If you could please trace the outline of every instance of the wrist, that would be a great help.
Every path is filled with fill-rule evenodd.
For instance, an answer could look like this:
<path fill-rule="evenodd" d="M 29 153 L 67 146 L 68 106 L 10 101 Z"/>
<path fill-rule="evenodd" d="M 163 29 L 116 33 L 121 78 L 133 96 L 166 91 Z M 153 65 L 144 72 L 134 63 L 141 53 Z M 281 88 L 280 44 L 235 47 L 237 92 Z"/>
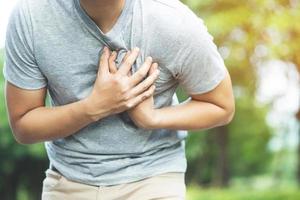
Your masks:
<path fill-rule="evenodd" d="M 157 129 L 162 128 L 162 121 L 163 117 L 162 114 L 161 109 L 154 109 L 152 115 L 151 117 L 150 115 L 149 124 L 147 125 L 149 129 Z"/>
<path fill-rule="evenodd" d="M 88 119 L 91 122 L 95 122 L 105 117 L 107 117 L 106 116 L 104 112 L 105 111 L 101 111 L 97 110 L 95 106 L 93 106 L 92 100 L 88 97 L 86 98 L 81 100 L 80 102 L 81 108 L 83 112 L 84 117 Z"/>

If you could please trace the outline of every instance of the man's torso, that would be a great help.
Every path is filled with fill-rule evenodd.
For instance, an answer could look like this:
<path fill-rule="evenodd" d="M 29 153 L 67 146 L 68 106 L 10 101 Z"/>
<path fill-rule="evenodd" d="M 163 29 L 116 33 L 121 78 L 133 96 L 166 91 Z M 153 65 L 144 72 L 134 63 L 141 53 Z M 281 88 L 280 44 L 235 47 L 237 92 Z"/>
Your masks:
<path fill-rule="evenodd" d="M 163 64 L 169 62 L 162 53 L 156 50 L 165 48 L 158 33 L 165 30 L 156 29 L 159 25 L 150 23 L 151 17 L 147 11 L 142 13 L 143 9 L 147 8 L 146 4 L 153 5 L 152 9 L 162 5 L 154 1 L 127 0 L 125 7 L 117 23 L 107 35 L 102 34 L 84 12 L 76 0 L 43 0 L 38 2 L 30 0 L 28 2 L 31 11 L 31 15 L 34 38 L 34 51 L 36 62 L 47 79 L 49 92 L 52 106 L 59 106 L 74 102 L 87 97 L 91 91 L 96 78 L 99 56 L 104 45 L 108 46 L 113 50 L 119 50 L 119 62 L 126 52 L 136 46 L 142 48 L 141 55 L 133 68 L 133 72 L 142 64 L 146 56 L 152 56 L 160 65 L 161 73 L 156 83 L 155 104 L 156 108 L 178 103 L 175 93 L 178 84 L 168 69 Z M 107 185 L 136 180 L 151 173 L 167 171 L 179 171 L 184 172 L 186 167 L 184 152 L 184 139 L 188 133 L 184 131 L 179 131 L 160 129 L 152 131 L 138 128 L 133 123 L 125 111 L 124 113 L 107 117 L 89 125 L 69 137 L 45 143 L 50 161 L 57 168 L 68 178 L 86 183 Z M 165 1 L 168 5 L 179 4 Z M 148 29 L 148 33 L 142 32 Z"/>

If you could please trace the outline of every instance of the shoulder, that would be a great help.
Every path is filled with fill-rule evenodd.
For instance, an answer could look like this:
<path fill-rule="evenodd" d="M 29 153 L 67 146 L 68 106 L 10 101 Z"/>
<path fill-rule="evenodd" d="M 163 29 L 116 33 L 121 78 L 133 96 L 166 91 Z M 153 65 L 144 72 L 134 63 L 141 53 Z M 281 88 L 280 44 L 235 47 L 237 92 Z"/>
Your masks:
<path fill-rule="evenodd" d="M 20 11 L 24 11 L 32 13 L 32 12 L 36 12 L 41 8 L 46 8 L 46 5 L 48 0 L 37 0 L 39 1 L 33 0 L 19 0 L 16 5 L 15 8 L 16 9 Z"/>
<path fill-rule="evenodd" d="M 180 22 L 184 16 L 188 8 L 185 4 L 182 3 L 178 0 L 141 0 L 141 3 L 143 7 L 143 10 L 145 17 L 149 17 L 153 19 L 154 20 L 158 20 L 161 22 L 168 22 L 170 23 L 169 19 L 172 19 L 173 22 L 177 22 L 180 23 Z"/>
<path fill-rule="evenodd" d="M 167 60 L 166 62 L 170 63 L 179 52 L 184 52 L 187 50 L 198 50 L 204 49 L 208 42 L 213 40 L 206 27 L 202 19 L 195 14 L 190 8 L 178 0 L 140 0 L 142 4 L 144 22 L 143 22 L 145 31 L 143 35 L 144 41 L 147 45 L 149 53 L 163 60 Z"/>
<path fill-rule="evenodd" d="M 184 4 L 177 0 L 144 0 L 142 1 L 143 5 L 143 14 L 145 22 L 146 29 L 151 29 L 162 34 L 159 36 L 166 36 L 171 33 L 178 32 L 178 30 L 182 29 L 183 22 L 186 10 Z"/>
<path fill-rule="evenodd" d="M 54 6 L 56 7 L 60 5 L 63 6 L 72 6 L 74 2 L 74 0 L 37 0 L 19 0 L 20 3 L 27 4 L 29 7 L 34 8 L 44 8 L 53 9 L 53 5 Z"/>
<path fill-rule="evenodd" d="M 53 17 L 53 14 L 58 13 L 60 13 L 62 9 L 66 11 L 71 10 L 69 11 L 73 10 L 71 9 L 73 5 L 73 0 L 19 0 L 15 7 L 16 12 L 23 13 L 21 14 L 26 15 L 23 17 L 29 17 L 34 18 L 40 20 L 44 17 L 49 17 L 49 18 Z"/>
<path fill-rule="evenodd" d="M 190 8 L 178 0 L 141 0 L 144 18 L 145 29 L 145 33 L 148 37 L 153 38 L 158 39 L 160 42 L 169 44 L 176 42 L 176 44 L 182 44 L 192 42 L 199 40 L 204 40 L 211 39 L 209 35 L 206 27 L 202 19 L 195 14 Z"/>

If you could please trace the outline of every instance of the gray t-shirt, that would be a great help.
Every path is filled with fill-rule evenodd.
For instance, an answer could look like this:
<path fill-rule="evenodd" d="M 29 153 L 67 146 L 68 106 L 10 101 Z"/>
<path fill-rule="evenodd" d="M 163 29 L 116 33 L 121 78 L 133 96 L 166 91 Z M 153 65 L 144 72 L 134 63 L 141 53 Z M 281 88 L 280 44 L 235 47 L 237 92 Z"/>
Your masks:
<path fill-rule="evenodd" d="M 137 46 L 141 48 L 141 54 L 132 69 L 134 73 L 141 65 L 147 56 L 152 56 L 159 66 L 161 72 L 155 84 L 156 88 L 154 99 L 155 107 L 159 108 L 179 104 L 175 92 L 176 88 L 181 85 L 188 94 L 201 94 L 209 91 L 216 87 L 225 76 L 225 65 L 211 37 L 201 19 L 196 16 L 192 11 L 178 0 L 127 0 L 124 8 L 118 20 L 112 29 L 108 33 L 104 34 L 82 8 L 78 0 L 20 0 L 13 12 L 8 26 L 6 42 L 6 57 L 3 73 L 6 80 L 21 88 L 31 90 L 47 87 L 53 107 L 64 105 L 81 100 L 89 95 L 93 87 L 97 75 L 99 56 L 105 44 L 113 50 L 119 50 L 118 58 L 120 62 L 127 50 Z M 163 129 L 147 130 L 136 127 L 125 111 L 123 113 L 110 116 L 90 124 L 71 136 L 53 141 L 46 141 L 45 145 L 50 162 L 68 179 L 79 182 L 94 185 L 112 185 L 131 182 L 166 172 L 186 172 L 185 141 L 188 131 Z"/>

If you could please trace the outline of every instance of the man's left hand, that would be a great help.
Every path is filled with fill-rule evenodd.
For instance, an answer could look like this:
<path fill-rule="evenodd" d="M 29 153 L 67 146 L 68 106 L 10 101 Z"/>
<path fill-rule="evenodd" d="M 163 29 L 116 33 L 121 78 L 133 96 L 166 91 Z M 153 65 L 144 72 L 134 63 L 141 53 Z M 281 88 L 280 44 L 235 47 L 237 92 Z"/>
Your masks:
<path fill-rule="evenodd" d="M 153 95 L 152 95 L 136 106 L 132 108 L 127 111 L 129 115 L 136 125 L 141 128 L 148 129 L 154 129 L 156 126 L 159 120 L 158 119 L 158 109 L 154 109 L 154 99 Z M 158 64 L 157 63 L 153 63 L 149 71 L 149 72 L 148 76 L 155 72 L 158 68 Z M 155 88 L 155 85 L 150 86 Z"/>
<path fill-rule="evenodd" d="M 159 121 L 158 116 L 158 109 L 154 109 L 154 99 L 153 95 L 148 98 L 147 98 L 142 102 L 134 107 L 128 110 L 127 111 L 130 117 L 137 126 L 141 128 L 148 129 L 155 129 Z M 148 73 L 148 76 L 152 74 L 153 73 L 158 73 L 158 64 L 156 63 L 151 63 L 151 65 L 150 69 Z M 110 71 L 116 73 L 118 69 L 117 70 L 116 65 L 112 64 L 110 64 L 111 68 Z M 110 61 L 112 63 L 116 59 L 116 55 L 114 54 L 115 55 L 111 56 Z M 155 90 L 155 86 L 154 83 L 151 87 L 151 89 Z M 128 76 L 132 75 L 129 71 Z M 125 59 L 127 56 L 126 54 Z"/>

